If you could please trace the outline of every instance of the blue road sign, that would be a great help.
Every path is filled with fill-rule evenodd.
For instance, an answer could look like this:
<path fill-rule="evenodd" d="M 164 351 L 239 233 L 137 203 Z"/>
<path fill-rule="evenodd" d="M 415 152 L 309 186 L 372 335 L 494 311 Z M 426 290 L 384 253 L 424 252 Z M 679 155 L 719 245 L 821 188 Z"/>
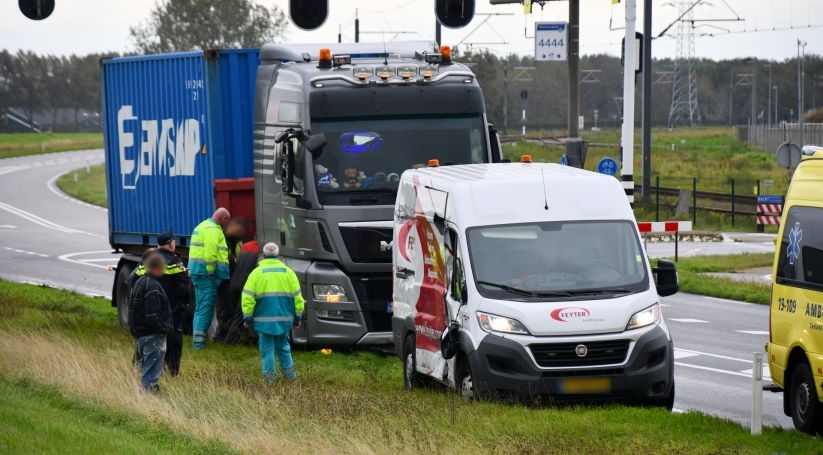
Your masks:
<path fill-rule="evenodd" d="M 783 196 L 777 195 L 761 195 L 757 197 L 757 204 L 783 204 Z"/>
<path fill-rule="evenodd" d="M 618 170 L 618 166 L 616 160 L 610 157 L 603 157 L 598 163 L 597 169 L 599 173 L 612 176 L 616 175 Z"/>
<path fill-rule="evenodd" d="M 560 162 L 561 165 L 568 165 L 568 159 L 566 155 L 564 153 L 561 157 Z"/>

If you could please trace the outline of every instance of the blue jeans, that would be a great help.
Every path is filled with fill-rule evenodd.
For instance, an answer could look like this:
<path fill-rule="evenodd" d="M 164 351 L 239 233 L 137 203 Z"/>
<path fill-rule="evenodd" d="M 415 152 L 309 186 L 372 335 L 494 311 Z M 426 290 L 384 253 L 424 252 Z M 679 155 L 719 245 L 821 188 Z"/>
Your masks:
<path fill-rule="evenodd" d="M 276 380 L 275 361 L 275 353 L 276 353 L 281 372 L 287 381 L 296 379 L 296 374 L 294 370 L 294 364 L 292 359 L 288 333 L 278 335 L 274 335 L 258 332 L 258 340 L 262 363 L 262 373 L 265 380 Z"/>
<path fill-rule="evenodd" d="M 195 289 L 196 302 L 193 323 L 193 332 L 192 336 L 193 346 L 196 349 L 201 349 L 205 346 L 208 335 L 207 332 L 213 320 L 218 286 L 221 280 L 213 275 L 192 275 L 191 279 Z"/>
<path fill-rule="evenodd" d="M 138 338 L 137 343 L 137 349 L 140 354 L 141 358 L 142 371 L 141 384 L 144 389 L 149 391 L 153 391 L 157 390 L 157 385 L 163 370 L 166 347 L 166 335 L 154 334 Z"/>

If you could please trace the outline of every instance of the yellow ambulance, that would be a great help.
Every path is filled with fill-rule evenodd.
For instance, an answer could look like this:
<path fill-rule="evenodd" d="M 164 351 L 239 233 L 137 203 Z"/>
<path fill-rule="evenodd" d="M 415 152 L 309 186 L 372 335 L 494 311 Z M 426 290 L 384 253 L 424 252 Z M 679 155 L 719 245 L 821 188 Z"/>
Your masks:
<path fill-rule="evenodd" d="M 770 308 L 770 338 L 766 348 L 771 376 L 784 393 L 784 412 L 791 417 L 796 428 L 807 433 L 823 433 L 823 148 L 803 147 L 804 158 L 795 171 L 785 201 L 781 223 L 777 239 L 772 278 L 772 294 Z"/>

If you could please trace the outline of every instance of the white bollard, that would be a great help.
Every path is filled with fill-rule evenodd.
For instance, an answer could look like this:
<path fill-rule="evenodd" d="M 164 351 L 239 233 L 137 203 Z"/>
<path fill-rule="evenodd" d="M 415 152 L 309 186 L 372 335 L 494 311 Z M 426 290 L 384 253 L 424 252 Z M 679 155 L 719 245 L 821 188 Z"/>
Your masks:
<path fill-rule="evenodd" d="M 763 352 L 756 352 L 753 354 L 752 387 L 752 404 L 751 435 L 760 435 L 762 432 L 762 398 L 763 388 L 762 384 L 763 366 Z"/>

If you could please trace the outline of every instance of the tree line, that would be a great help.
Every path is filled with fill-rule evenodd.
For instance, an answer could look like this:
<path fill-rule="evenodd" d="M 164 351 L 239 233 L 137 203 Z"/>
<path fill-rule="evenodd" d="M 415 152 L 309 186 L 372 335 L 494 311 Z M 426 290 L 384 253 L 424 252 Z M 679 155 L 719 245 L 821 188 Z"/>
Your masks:
<path fill-rule="evenodd" d="M 99 129 L 100 95 L 100 59 L 117 54 L 93 54 L 82 56 L 39 55 L 28 51 L 10 52 L 4 49 L 0 54 L 0 108 L 4 113 L 11 109 L 28 117 L 52 118 L 51 129 L 71 131 Z M 483 88 L 489 120 L 502 129 L 506 125 L 510 133 L 520 130 L 522 110 L 526 109 L 526 123 L 530 129 L 564 128 L 567 120 L 568 71 L 564 63 L 535 63 L 531 57 L 515 56 L 499 57 L 486 50 L 456 55 L 456 60 L 470 64 Z M 702 125 L 748 124 L 751 116 L 752 89 L 750 76 L 754 68 L 756 75 L 755 94 L 757 123 L 797 120 L 797 79 L 796 60 L 772 61 L 730 60 L 716 61 L 701 59 L 694 62 L 699 110 Z M 581 79 L 580 111 L 587 129 L 595 125 L 594 112 L 598 113 L 597 126 L 616 126 L 621 120 L 622 75 L 620 58 L 604 55 L 591 55 L 581 57 Z M 672 88 L 670 72 L 674 66 L 671 59 L 653 60 L 652 119 L 654 126 L 668 125 Z M 807 55 L 805 66 L 805 106 L 808 112 L 823 104 L 823 57 Z M 640 118 L 641 78 L 637 77 L 637 118 Z M 772 90 L 768 89 L 770 69 Z"/>

